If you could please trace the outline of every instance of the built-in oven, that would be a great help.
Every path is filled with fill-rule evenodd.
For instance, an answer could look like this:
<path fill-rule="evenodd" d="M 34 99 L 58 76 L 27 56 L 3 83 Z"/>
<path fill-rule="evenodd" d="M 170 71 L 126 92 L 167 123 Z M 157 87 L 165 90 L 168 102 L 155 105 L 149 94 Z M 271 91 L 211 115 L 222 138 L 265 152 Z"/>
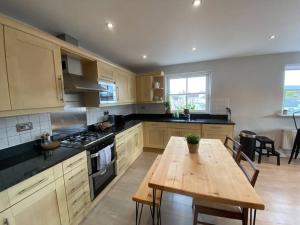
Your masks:
<path fill-rule="evenodd" d="M 105 104 L 107 104 L 116 103 L 118 99 L 117 92 L 117 87 L 115 83 L 113 82 L 104 81 L 100 81 L 99 84 L 100 88 L 99 95 L 100 99 L 100 103 Z"/>
<path fill-rule="evenodd" d="M 112 134 L 102 140 L 98 143 L 88 148 L 87 149 L 88 168 L 91 198 L 92 200 L 95 199 L 98 194 L 116 177 L 116 158 L 115 154 L 114 135 Z"/>

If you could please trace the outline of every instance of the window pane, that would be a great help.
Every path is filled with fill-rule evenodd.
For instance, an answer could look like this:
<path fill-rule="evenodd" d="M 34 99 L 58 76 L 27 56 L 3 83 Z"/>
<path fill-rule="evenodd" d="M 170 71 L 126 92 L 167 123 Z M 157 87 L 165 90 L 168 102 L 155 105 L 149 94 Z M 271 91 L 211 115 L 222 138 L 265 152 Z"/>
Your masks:
<path fill-rule="evenodd" d="M 187 97 L 187 108 L 188 108 L 193 111 L 194 110 L 198 111 L 202 111 L 206 110 L 206 95 L 204 94 L 189 94 Z"/>
<path fill-rule="evenodd" d="M 186 106 L 186 96 L 184 95 L 170 95 L 170 99 L 171 109 L 172 111 L 177 110 L 183 110 Z"/>
<path fill-rule="evenodd" d="M 283 108 L 288 110 L 289 112 L 298 111 L 300 110 L 300 70 L 287 70 L 285 71 L 284 90 L 284 104 Z"/>
<path fill-rule="evenodd" d="M 284 85 L 287 86 L 300 86 L 300 70 L 286 70 L 285 73 L 285 78 Z"/>
<path fill-rule="evenodd" d="M 299 89 L 293 89 L 285 88 L 284 95 L 284 109 L 286 109 L 291 112 L 296 111 L 298 111 L 300 108 L 300 86 Z"/>
<path fill-rule="evenodd" d="M 170 79 L 169 88 L 170 86 L 170 94 L 185 94 L 186 92 L 186 78 L 181 78 L 177 79 Z"/>
<path fill-rule="evenodd" d="M 200 77 L 192 77 L 188 78 L 188 93 L 195 93 L 206 92 L 206 77 L 202 77 L 204 76 Z"/>

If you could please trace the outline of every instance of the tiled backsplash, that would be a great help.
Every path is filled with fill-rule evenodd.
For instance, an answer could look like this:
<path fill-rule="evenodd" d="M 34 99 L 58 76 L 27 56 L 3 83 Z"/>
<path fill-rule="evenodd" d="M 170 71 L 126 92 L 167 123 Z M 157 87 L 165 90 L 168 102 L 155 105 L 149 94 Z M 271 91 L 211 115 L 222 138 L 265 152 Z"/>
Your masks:
<path fill-rule="evenodd" d="M 0 118 L 0 149 L 2 149 L 20 144 L 34 140 L 39 139 L 41 135 L 46 132 L 51 134 L 52 130 L 51 129 L 50 113 L 43 113 L 41 114 L 26 115 L 20 116 L 10 117 L 4 118 Z M 18 133 L 16 129 L 16 124 L 21 123 L 25 123 L 28 122 L 32 122 L 33 128 L 32 130 L 23 131 Z"/>

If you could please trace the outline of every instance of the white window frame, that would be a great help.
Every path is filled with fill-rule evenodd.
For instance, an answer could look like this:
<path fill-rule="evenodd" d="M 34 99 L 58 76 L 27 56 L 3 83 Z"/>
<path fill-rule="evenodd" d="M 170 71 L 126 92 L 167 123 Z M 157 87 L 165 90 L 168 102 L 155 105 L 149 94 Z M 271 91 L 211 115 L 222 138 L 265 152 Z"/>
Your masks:
<path fill-rule="evenodd" d="M 300 64 L 288 64 L 290 65 L 285 65 L 285 67 L 283 71 L 283 78 L 282 99 L 282 108 L 281 106 L 282 112 L 285 108 L 286 110 L 285 105 L 285 77 L 286 71 L 291 70 L 300 70 Z M 294 112 L 288 111 L 288 115 L 292 115 L 293 113 Z"/>
<path fill-rule="evenodd" d="M 204 110 L 196 110 L 190 111 L 191 114 L 202 113 L 210 113 L 210 108 L 211 104 L 210 99 L 211 101 L 211 73 L 207 71 L 200 71 L 196 72 L 190 72 L 186 73 L 172 74 L 166 75 L 166 91 L 167 101 L 171 102 L 170 101 L 170 95 L 184 95 L 182 94 L 170 94 L 170 79 L 182 78 L 199 77 L 206 77 L 206 90 L 205 92 L 193 93 L 191 94 L 205 94 L 206 96 L 206 109 Z M 182 110 L 173 110 L 170 112 L 182 112 Z M 186 82 L 186 90 L 188 90 L 188 82 Z M 188 93 L 185 93 L 186 99 L 186 103 L 187 101 L 187 99 Z"/>

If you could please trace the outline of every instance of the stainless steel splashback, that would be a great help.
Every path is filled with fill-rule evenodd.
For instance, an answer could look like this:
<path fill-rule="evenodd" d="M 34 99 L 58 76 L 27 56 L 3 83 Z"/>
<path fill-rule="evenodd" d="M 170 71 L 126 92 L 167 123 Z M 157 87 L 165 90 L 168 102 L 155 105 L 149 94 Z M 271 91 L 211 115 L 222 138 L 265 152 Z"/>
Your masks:
<path fill-rule="evenodd" d="M 77 109 L 77 110 L 66 112 L 61 112 L 51 113 L 52 135 L 53 133 L 54 138 L 61 138 L 69 135 L 72 134 L 83 131 L 87 129 L 87 122 L 86 113 L 85 109 Z"/>

